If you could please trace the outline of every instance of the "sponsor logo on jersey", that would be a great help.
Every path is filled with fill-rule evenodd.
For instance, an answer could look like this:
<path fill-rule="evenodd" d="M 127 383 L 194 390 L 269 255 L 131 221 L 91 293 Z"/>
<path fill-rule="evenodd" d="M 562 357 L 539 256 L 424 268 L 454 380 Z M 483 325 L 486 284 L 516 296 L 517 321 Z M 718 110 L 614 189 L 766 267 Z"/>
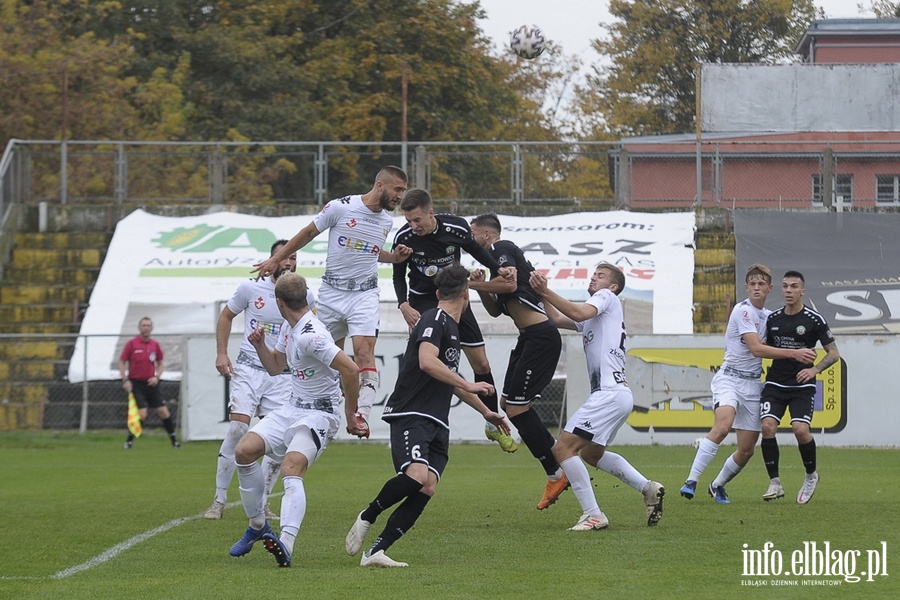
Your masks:
<path fill-rule="evenodd" d="M 352 238 L 345 236 L 339 236 L 337 241 L 339 246 L 354 252 L 359 252 L 378 255 L 381 249 L 380 246 L 371 243 L 364 240 Z"/>
<path fill-rule="evenodd" d="M 251 329 L 262 329 L 265 335 L 280 335 L 281 323 L 276 324 L 255 320 L 257 319 L 251 319 L 250 323 Z"/>
<path fill-rule="evenodd" d="M 317 371 L 312 367 L 304 369 L 292 369 L 291 371 L 293 376 L 299 379 L 304 380 L 312 379 Z"/>

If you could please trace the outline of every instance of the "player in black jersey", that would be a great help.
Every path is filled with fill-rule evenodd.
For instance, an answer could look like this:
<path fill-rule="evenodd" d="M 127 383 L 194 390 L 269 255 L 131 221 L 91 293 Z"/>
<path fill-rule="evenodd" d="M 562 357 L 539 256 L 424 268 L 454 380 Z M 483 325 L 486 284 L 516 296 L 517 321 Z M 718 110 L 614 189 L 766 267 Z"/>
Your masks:
<path fill-rule="evenodd" d="M 509 427 L 502 415 L 487 408 L 475 394 L 484 395 L 493 391 L 493 386 L 485 382 L 468 382 L 457 373 L 460 351 L 458 322 L 468 302 L 468 270 L 458 264 L 444 269 L 435 277 L 439 305 L 423 313 L 411 333 L 395 388 L 386 404 L 382 418 L 390 424 L 392 460 L 398 475 L 386 482 L 374 500 L 358 516 L 345 539 L 345 549 L 351 556 L 359 552 L 369 529 L 381 513 L 401 501 L 400 506 L 390 515 L 384 528 L 369 551 L 361 557 L 361 566 L 386 567 L 406 567 L 408 563 L 395 561 L 384 554 L 388 548 L 412 527 L 435 492 L 435 488 L 448 461 L 450 403 L 454 393 L 464 402 L 482 414 L 484 418 L 509 435 Z"/>
<path fill-rule="evenodd" d="M 501 396 L 501 406 L 517 429 L 523 441 L 545 470 L 548 478 L 543 496 L 537 506 L 540 511 L 549 507 L 570 484 L 551 451 L 555 440 L 537 414 L 531 408 L 533 401 L 539 398 L 544 388 L 552 381 L 561 351 L 561 338 L 558 330 L 549 320 L 542 300 L 529 284 L 529 276 L 535 270 L 521 250 L 512 242 L 500 239 L 501 227 L 497 214 L 489 213 L 474 218 L 471 223 L 474 238 L 490 252 L 501 266 L 514 266 L 516 270 L 516 288 L 510 291 L 496 275 L 489 281 L 483 281 L 483 273 L 475 275 L 469 286 L 478 292 L 488 313 L 495 317 L 505 314 L 511 317 L 519 331 L 517 344 L 511 353 Z"/>
<path fill-rule="evenodd" d="M 485 248 L 475 242 L 470 227 L 464 218 L 448 214 L 435 215 L 431 196 L 423 189 L 411 189 L 405 193 L 400 205 L 408 224 L 401 227 L 394 239 L 394 247 L 406 246 L 413 251 L 404 262 L 394 264 L 393 282 L 400 310 L 411 331 L 424 312 L 437 306 L 435 276 L 443 269 L 460 262 L 461 249 L 466 251 L 482 264 L 495 272 L 500 272 L 510 283 L 510 290 L 514 284 L 515 271 L 508 267 L 502 268 Z M 459 323 L 460 342 L 474 373 L 474 379 L 495 385 L 484 345 L 484 338 L 471 308 L 466 306 Z M 505 452 L 515 452 L 518 446 L 514 440 L 489 423 L 485 424 L 485 434 L 487 438 L 498 442 Z M 494 412 L 499 410 L 497 397 L 495 393 L 483 398 L 483 402 Z"/>
<path fill-rule="evenodd" d="M 815 492 L 819 477 L 816 466 L 816 445 L 810 430 L 816 390 L 816 376 L 840 360 L 838 348 L 824 317 L 803 304 L 802 299 L 805 294 L 805 280 L 801 272 L 790 270 L 785 273 L 782 283 L 782 294 L 786 304 L 769 315 L 766 326 L 766 344 L 781 348 L 815 348 L 819 342 L 827 353 L 817 364 L 805 364 L 792 359 L 774 359 L 767 372 L 766 381 L 761 398 L 762 454 L 771 482 L 762 499 L 768 501 L 784 497 L 784 492 L 779 476 L 779 450 L 776 438 L 777 428 L 788 407 L 791 414 L 791 425 L 806 472 L 806 477 L 797 497 L 797 503 L 806 504 Z"/>

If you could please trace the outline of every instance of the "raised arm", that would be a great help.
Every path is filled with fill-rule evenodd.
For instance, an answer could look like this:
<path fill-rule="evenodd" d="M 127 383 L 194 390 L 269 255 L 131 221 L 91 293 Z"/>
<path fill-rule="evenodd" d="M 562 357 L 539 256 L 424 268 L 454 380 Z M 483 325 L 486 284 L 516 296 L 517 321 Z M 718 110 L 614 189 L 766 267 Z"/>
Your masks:
<path fill-rule="evenodd" d="M 549 289 L 546 277 L 538 271 L 535 271 L 530 274 L 529 282 L 532 288 L 547 302 L 557 309 L 565 316 L 575 322 L 583 322 L 597 316 L 597 308 L 592 305 L 587 303 L 577 304 L 566 299 L 555 292 Z"/>
<path fill-rule="evenodd" d="M 305 246 L 320 233 L 313 220 L 307 226 L 302 229 L 284 245 L 279 248 L 272 256 L 255 265 L 251 271 L 251 275 L 255 273 L 257 278 L 268 276 L 276 271 L 280 262 L 289 256 Z"/>

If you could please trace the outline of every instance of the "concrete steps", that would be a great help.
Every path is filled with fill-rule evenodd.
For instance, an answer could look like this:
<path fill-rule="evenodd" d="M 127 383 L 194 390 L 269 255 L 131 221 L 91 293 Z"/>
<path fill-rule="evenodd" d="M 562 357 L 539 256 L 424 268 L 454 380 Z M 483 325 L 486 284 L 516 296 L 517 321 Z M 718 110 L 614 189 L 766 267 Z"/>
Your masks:
<path fill-rule="evenodd" d="M 735 301 L 735 241 L 733 233 L 717 230 L 698 230 L 695 236 L 695 265 L 693 295 L 693 328 L 695 333 L 724 333 L 730 313 Z"/>
<path fill-rule="evenodd" d="M 0 334 L 10 334 L 0 340 L 0 430 L 43 428 L 48 408 L 53 402 L 51 390 L 59 386 L 78 388 L 67 382 L 68 364 L 74 348 L 75 339 L 64 334 L 76 333 L 104 258 L 109 239 L 108 234 L 78 232 L 32 233 L 16 233 L 10 262 L 3 271 L 4 279 L 0 284 Z"/>

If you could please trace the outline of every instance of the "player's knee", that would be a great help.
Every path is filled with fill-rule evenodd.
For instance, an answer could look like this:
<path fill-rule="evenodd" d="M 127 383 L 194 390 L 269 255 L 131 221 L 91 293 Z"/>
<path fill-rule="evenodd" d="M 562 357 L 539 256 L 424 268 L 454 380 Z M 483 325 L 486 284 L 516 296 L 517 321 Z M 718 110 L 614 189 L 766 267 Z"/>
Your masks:
<path fill-rule="evenodd" d="M 754 454 L 756 448 L 752 447 L 744 448 L 739 447 L 735 453 L 735 461 L 742 467 L 746 465 L 750 460 Z"/>
<path fill-rule="evenodd" d="M 715 443 L 720 444 L 723 442 L 730 430 L 730 426 L 723 426 L 722 424 L 716 423 L 711 429 L 707 437 L 709 439 Z"/>

